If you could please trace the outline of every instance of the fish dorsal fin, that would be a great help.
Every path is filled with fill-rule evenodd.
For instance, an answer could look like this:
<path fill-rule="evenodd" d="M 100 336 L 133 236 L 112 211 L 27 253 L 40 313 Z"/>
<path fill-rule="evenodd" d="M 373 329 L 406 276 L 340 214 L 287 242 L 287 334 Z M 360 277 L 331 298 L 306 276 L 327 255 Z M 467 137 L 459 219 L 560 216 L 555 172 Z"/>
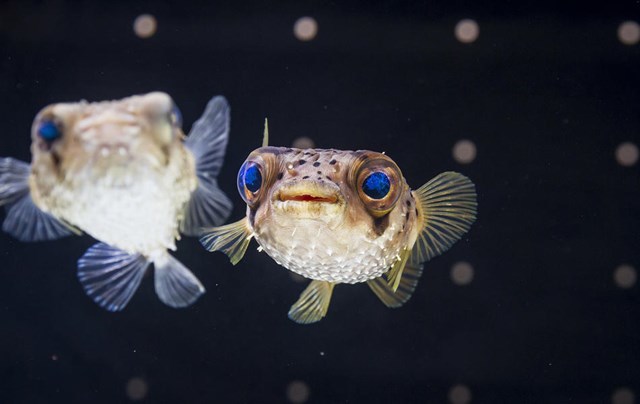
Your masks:
<path fill-rule="evenodd" d="M 335 284 L 325 281 L 313 280 L 301 294 L 299 298 L 296 302 L 290 309 L 288 313 L 289 318 L 299 324 L 308 324 L 317 322 L 326 316 L 333 290 Z"/>
<path fill-rule="evenodd" d="M 209 101 L 201 118 L 196 121 L 184 143 L 194 157 L 198 186 L 193 192 L 185 209 L 184 216 L 180 223 L 180 231 L 186 235 L 195 236 L 201 235 L 204 228 L 219 225 L 227 218 L 231 211 L 232 204 L 228 197 L 217 187 L 217 177 L 223 163 L 229 135 L 230 123 L 230 108 L 225 98 L 221 96 L 216 96 Z"/>
<path fill-rule="evenodd" d="M 0 205 L 6 205 L 7 215 L 2 227 L 4 231 L 22 241 L 38 241 L 51 240 L 75 234 L 80 235 L 81 231 L 45 212 L 36 206 L 31 197 L 29 186 L 30 167 L 27 163 L 11 158 L 0 158 Z"/>
<path fill-rule="evenodd" d="M 402 278 L 403 272 L 408 260 L 411 255 L 411 250 L 405 248 L 399 253 L 399 258 L 393 265 L 386 275 L 388 284 L 392 291 L 396 292 Z"/>
<path fill-rule="evenodd" d="M 262 147 L 267 147 L 269 142 L 268 120 L 267 117 L 266 119 L 265 117 L 264 127 L 263 138 Z"/>
<path fill-rule="evenodd" d="M 90 297 L 100 306 L 109 311 L 119 311 L 124 309 L 138 288 L 145 272 L 150 263 L 147 259 L 140 254 L 131 254 L 103 243 L 97 243 L 88 249 L 84 255 L 78 260 L 78 277 L 86 293 Z"/>
<path fill-rule="evenodd" d="M 368 285 L 374 293 L 387 307 L 394 308 L 400 307 L 410 299 L 415 290 L 423 271 L 423 265 L 411 262 L 407 262 L 404 267 L 397 290 L 395 292 L 389 285 L 388 281 L 382 276 L 371 280 L 367 282 Z"/>
<path fill-rule="evenodd" d="M 154 281 L 156 293 L 162 302 L 167 305 L 174 308 L 181 308 L 189 306 L 199 298 L 206 290 L 193 273 L 174 257 L 167 253 L 154 260 Z"/>
<path fill-rule="evenodd" d="M 206 229 L 204 234 L 200 239 L 201 244 L 209 251 L 222 251 L 229 257 L 232 264 L 235 265 L 242 259 L 253 236 L 248 224 L 246 217 L 238 221 L 227 225 L 214 228 Z"/>
<path fill-rule="evenodd" d="M 447 250 L 467 232 L 476 219 L 477 205 L 477 198 L 474 184 L 464 175 L 454 172 L 443 172 L 412 193 L 416 200 L 419 213 L 419 221 L 422 227 L 412 251 L 411 262 L 422 263 L 441 254 Z"/>

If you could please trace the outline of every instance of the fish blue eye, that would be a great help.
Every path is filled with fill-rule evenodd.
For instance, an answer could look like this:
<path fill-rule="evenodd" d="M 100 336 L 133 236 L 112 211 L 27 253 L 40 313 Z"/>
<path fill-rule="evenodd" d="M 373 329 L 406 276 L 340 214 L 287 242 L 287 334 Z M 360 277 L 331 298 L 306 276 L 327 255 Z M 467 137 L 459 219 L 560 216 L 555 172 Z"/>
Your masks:
<path fill-rule="evenodd" d="M 389 192 L 390 188 L 390 182 L 389 178 L 385 173 L 381 172 L 375 172 L 366 177 L 362 185 L 362 191 L 368 196 L 373 199 L 381 199 L 385 197 Z"/>
<path fill-rule="evenodd" d="M 251 165 L 246 168 L 244 178 L 245 186 L 250 192 L 255 193 L 260 189 L 262 182 L 262 176 L 259 169 L 258 165 Z"/>
<path fill-rule="evenodd" d="M 53 120 L 43 120 L 38 127 L 38 135 L 46 141 L 50 142 L 55 140 L 59 138 L 62 134 L 60 129 Z"/>

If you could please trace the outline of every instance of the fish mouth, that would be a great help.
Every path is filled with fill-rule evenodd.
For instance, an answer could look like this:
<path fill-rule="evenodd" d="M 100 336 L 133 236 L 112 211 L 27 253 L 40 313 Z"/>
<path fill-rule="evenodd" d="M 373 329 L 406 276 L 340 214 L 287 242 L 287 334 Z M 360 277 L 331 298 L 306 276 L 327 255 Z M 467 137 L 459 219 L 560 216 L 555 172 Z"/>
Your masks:
<path fill-rule="evenodd" d="M 341 200 L 339 189 L 335 184 L 318 183 L 309 181 L 304 181 L 282 186 L 275 195 L 275 200 L 281 202 L 285 202 L 289 201 L 305 203 L 319 203 L 336 204 L 340 202 Z"/>

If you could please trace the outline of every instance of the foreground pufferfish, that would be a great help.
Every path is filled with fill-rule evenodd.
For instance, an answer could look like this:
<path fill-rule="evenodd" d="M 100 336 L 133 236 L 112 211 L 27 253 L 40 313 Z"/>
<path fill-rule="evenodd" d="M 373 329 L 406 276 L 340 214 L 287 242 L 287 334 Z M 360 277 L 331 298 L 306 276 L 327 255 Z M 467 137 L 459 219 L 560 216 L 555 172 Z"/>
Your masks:
<path fill-rule="evenodd" d="M 180 114 L 171 97 L 164 93 L 156 92 L 115 101 L 96 102 L 60 103 L 45 107 L 35 118 L 32 127 L 32 165 L 9 158 L 0 158 L 0 205 L 7 205 L 7 215 L 2 228 L 22 241 L 50 240 L 84 231 L 101 242 L 91 247 L 78 262 L 78 276 L 86 292 L 98 304 L 111 312 L 123 309 L 136 291 L 150 263 L 155 267 L 155 289 L 160 299 L 170 307 L 185 307 L 194 302 L 204 291 L 204 287 L 188 269 L 168 253 L 167 249 L 174 250 L 179 231 L 188 235 L 200 235 L 201 228 L 221 224 L 231 211 L 231 201 L 218 189 L 216 178 L 223 161 L 229 130 L 229 107 L 224 97 L 215 97 L 209 102 L 203 115 L 194 125 L 186 141 L 182 131 Z"/>
<path fill-rule="evenodd" d="M 238 189 L 247 206 L 247 216 L 238 222 L 209 230 L 200 240 L 209 251 L 224 251 L 235 265 L 243 256 L 251 238 L 255 238 L 262 249 L 280 265 L 312 281 L 289 311 L 289 318 L 298 323 L 315 323 L 326 315 L 334 286 L 339 283 L 366 283 L 387 307 L 399 307 L 409 300 L 422 273 L 422 264 L 445 251 L 465 234 L 475 220 L 477 203 L 474 184 L 466 177 L 454 172 L 442 173 L 415 191 L 410 189 L 395 162 L 384 154 L 366 150 L 346 151 L 331 149 L 300 149 L 267 146 L 268 135 L 266 124 L 264 145 L 250 154 L 238 173 Z"/>

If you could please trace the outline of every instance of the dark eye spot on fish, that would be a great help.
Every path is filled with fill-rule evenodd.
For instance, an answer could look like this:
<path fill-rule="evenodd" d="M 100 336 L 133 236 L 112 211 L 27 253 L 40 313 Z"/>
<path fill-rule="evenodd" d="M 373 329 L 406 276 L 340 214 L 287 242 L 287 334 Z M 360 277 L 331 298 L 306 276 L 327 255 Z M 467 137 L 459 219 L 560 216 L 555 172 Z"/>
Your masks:
<path fill-rule="evenodd" d="M 385 231 L 387 228 L 389 224 L 389 216 L 388 214 L 378 218 L 374 218 L 373 221 L 373 229 L 377 236 L 381 236 Z"/>
<path fill-rule="evenodd" d="M 283 173 L 281 172 L 277 175 L 277 179 L 280 180 L 283 178 Z"/>
<path fill-rule="evenodd" d="M 331 165 L 337 164 L 335 163 L 338 162 L 334 159 L 333 159 L 328 163 Z"/>
<path fill-rule="evenodd" d="M 313 163 L 313 166 L 316 167 L 320 166 L 321 163 L 316 161 L 317 162 Z"/>

